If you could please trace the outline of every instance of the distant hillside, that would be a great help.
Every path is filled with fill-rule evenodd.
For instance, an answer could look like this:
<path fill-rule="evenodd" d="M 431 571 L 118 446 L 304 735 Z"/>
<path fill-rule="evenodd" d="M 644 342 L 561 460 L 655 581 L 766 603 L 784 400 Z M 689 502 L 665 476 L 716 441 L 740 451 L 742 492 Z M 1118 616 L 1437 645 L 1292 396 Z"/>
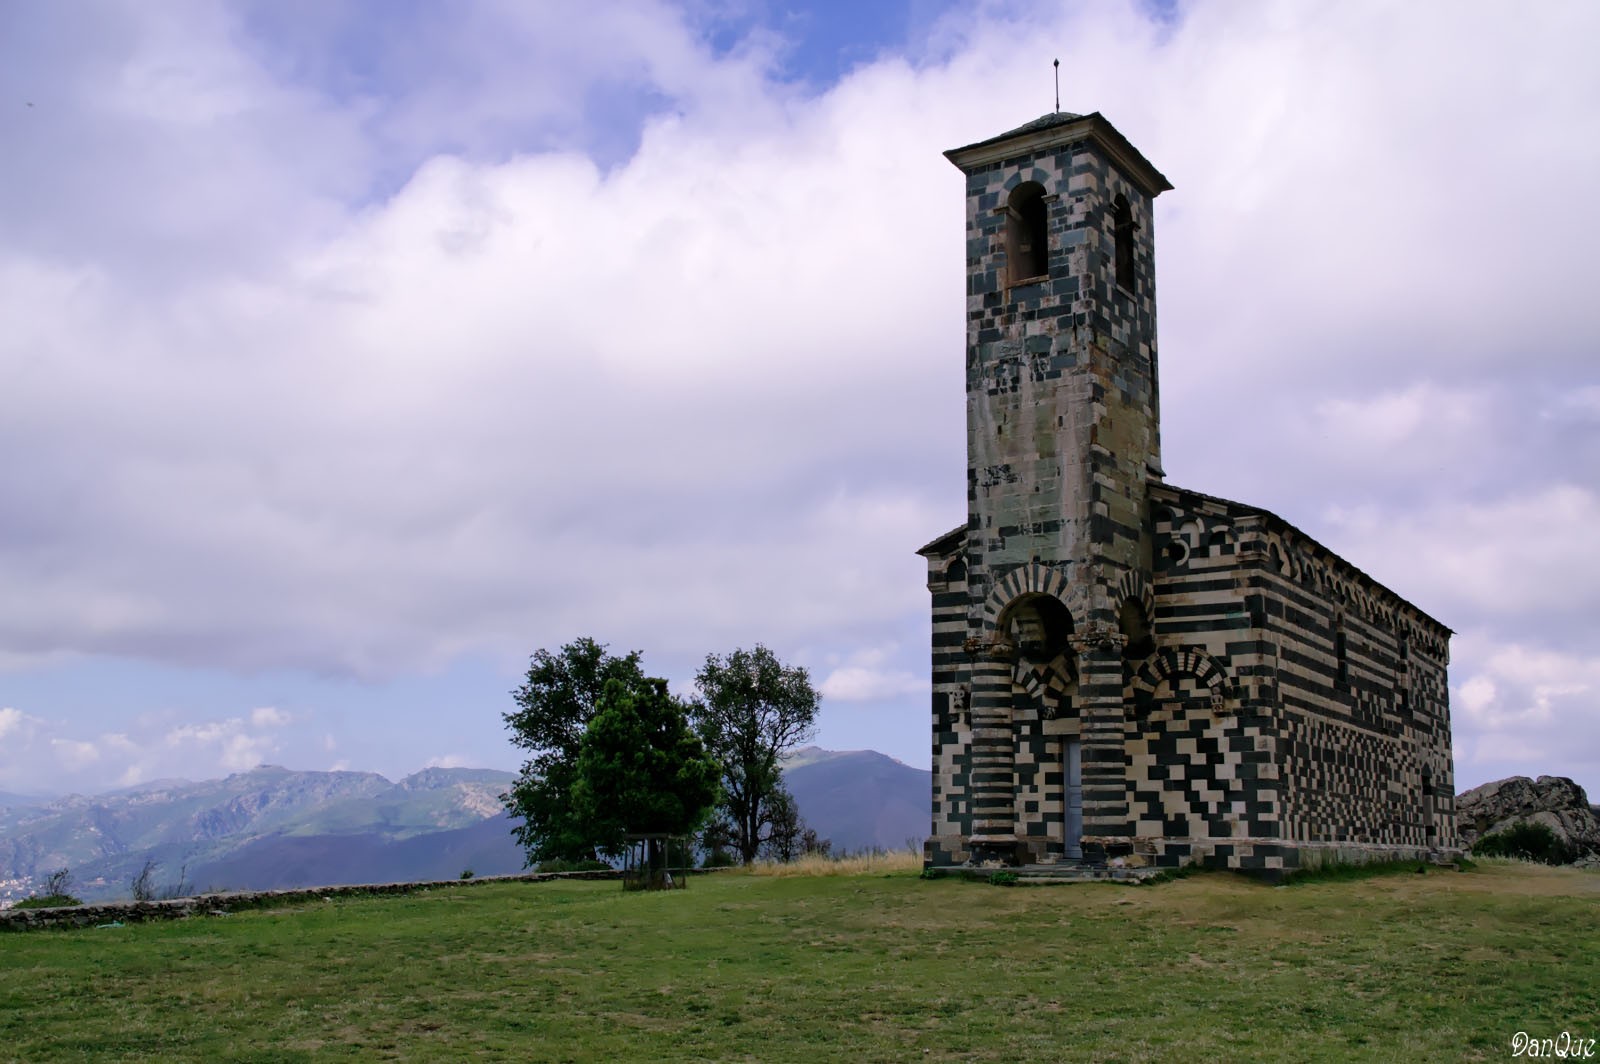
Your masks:
<path fill-rule="evenodd" d="M 524 859 L 498 797 L 514 782 L 514 773 L 479 769 L 427 769 L 395 783 L 372 772 L 297 772 L 277 766 L 262 766 L 215 781 L 164 780 L 94 796 L 74 796 L 30 805 L 0 803 L 0 900 L 23 897 L 37 881 L 60 867 L 72 870 L 76 893 L 88 900 L 127 896 L 131 882 L 148 860 L 156 863 L 155 886 L 159 890 L 183 884 L 196 889 L 257 889 L 455 877 L 468 868 L 480 876 L 521 871 Z M 912 839 L 918 846 L 928 830 L 930 774 L 873 751 L 834 752 L 808 746 L 789 760 L 784 777 L 808 824 L 840 850 L 901 849 Z"/>
<path fill-rule="evenodd" d="M 517 873 L 524 870 L 524 852 L 511 835 L 513 820 L 503 812 L 469 826 L 391 841 L 374 835 L 276 835 L 257 839 L 214 861 L 192 868 L 191 879 L 203 889 L 280 889 L 348 883 L 454 879 L 467 869 L 480 876 Z"/>
<path fill-rule="evenodd" d="M 428 769 L 396 784 L 377 774 L 356 772 L 299 772 L 272 765 L 216 780 L 198 782 L 170 780 L 89 797 L 74 795 L 38 806 L 0 810 L 0 883 L 10 880 L 16 890 L 60 867 L 71 868 L 80 895 L 89 898 L 123 895 L 146 859 L 158 862 L 157 884 L 174 884 L 187 866 L 186 881 L 196 883 L 200 872 L 259 839 L 271 837 L 340 837 L 347 852 L 473 826 L 502 812 L 497 798 L 515 777 L 509 772 L 467 769 Z"/>
<path fill-rule="evenodd" d="M 833 843 L 835 850 L 902 849 L 910 842 L 919 848 L 930 829 L 931 772 L 909 766 L 876 751 L 835 752 L 807 746 L 793 755 L 785 766 L 784 779 L 808 825 Z"/>
<path fill-rule="evenodd" d="M 0 810 L 9 808 L 33 806 L 43 804 L 46 800 L 40 797 L 23 795 L 8 792 L 0 791 Z"/>

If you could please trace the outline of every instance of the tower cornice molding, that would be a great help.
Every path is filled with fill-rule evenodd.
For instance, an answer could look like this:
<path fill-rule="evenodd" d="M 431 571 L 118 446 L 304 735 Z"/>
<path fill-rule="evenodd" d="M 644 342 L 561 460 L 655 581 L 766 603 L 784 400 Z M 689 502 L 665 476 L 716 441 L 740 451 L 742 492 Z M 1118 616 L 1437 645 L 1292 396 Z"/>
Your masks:
<path fill-rule="evenodd" d="M 1033 123 L 1007 134 L 944 152 L 945 157 L 965 173 L 989 164 L 1082 140 L 1090 140 L 1151 199 L 1174 187 L 1099 111 L 1083 116 L 1060 115 L 1062 121 L 1039 128 Z"/>

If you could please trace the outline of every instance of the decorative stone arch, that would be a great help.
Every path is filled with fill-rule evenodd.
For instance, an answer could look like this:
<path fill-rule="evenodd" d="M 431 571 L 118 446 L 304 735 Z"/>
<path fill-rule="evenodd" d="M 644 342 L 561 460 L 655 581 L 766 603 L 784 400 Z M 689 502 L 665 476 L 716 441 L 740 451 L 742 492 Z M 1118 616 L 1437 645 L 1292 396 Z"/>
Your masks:
<path fill-rule="evenodd" d="M 1260 549 L 1267 559 L 1268 568 L 1273 572 L 1285 573 L 1288 567 L 1287 548 L 1281 537 L 1276 532 L 1268 530 L 1260 538 Z"/>
<path fill-rule="evenodd" d="M 1040 185 L 1047 195 L 1052 193 L 1053 178 L 1051 173 L 1037 166 L 1024 174 L 1020 169 L 1009 176 L 1002 185 L 1002 190 L 1008 193 L 1013 191 L 1019 186 L 1026 183 L 1032 183 Z"/>
<path fill-rule="evenodd" d="M 1204 683 L 1210 692 L 1212 713 L 1223 716 L 1237 705 L 1237 694 L 1234 683 L 1226 668 L 1201 647 L 1190 645 L 1160 648 L 1144 662 L 1135 675 L 1133 682 L 1134 700 L 1129 711 L 1136 711 L 1136 707 L 1154 705 L 1156 688 L 1162 684 L 1188 675 Z"/>
<path fill-rule="evenodd" d="M 1207 528 L 1203 546 L 1204 554 L 1214 557 L 1224 555 L 1231 549 L 1236 549 L 1237 543 L 1237 535 L 1232 525 L 1226 522 L 1215 522 Z"/>
<path fill-rule="evenodd" d="M 1079 674 L 1075 647 L 1086 613 L 1083 590 L 1072 587 L 1060 570 L 1034 562 L 1012 571 L 998 581 L 984 605 L 983 622 L 990 654 L 1011 662 L 1011 683 L 1022 690 L 1047 720 L 1070 714 Z M 1039 625 L 1039 644 L 1030 648 L 1025 644 L 1012 645 L 1010 629 L 1018 611 L 1029 607 L 1035 624 Z"/>
<path fill-rule="evenodd" d="M 1059 569 L 1033 562 L 1013 570 L 997 581 L 984 603 L 982 615 L 983 630 L 992 637 L 999 632 L 1000 619 L 1015 600 L 1030 593 L 1048 595 L 1060 601 L 1076 621 L 1080 622 L 1089 615 L 1084 591 L 1080 587 L 1070 584 L 1066 575 Z"/>
<path fill-rule="evenodd" d="M 1117 582 L 1115 594 L 1118 606 L 1129 600 L 1137 602 L 1144 611 L 1146 622 L 1153 633 L 1155 629 L 1154 593 L 1142 571 L 1130 570 L 1123 573 Z"/>
<path fill-rule="evenodd" d="M 1125 695 L 1139 665 L 1155 651 L 1157 634 L 1154 619 L 1154 594 L 1142 572 L 1131 570 L 1122 574 L 1115 585 L 1113 604 L 1117 617 L 1117 626 L 1121 637 L 1122 681 Z"/>
<path fill-rule="evenodd" d="M 1205 547 L 1208 530 L 1206 522 L 1200 514 L 1187 514 L 1181 523 L 1175 525 L 1173 535 L 1181 540 L 1192 555 L 1202 553 Z"/>
<path fill-rule="evenodd" d="M 956 556 L 946 567 L 944 571 L 944 577 L 947 584 L 965 583 L 967 579 L 967 564 L 964 556 Z"/>

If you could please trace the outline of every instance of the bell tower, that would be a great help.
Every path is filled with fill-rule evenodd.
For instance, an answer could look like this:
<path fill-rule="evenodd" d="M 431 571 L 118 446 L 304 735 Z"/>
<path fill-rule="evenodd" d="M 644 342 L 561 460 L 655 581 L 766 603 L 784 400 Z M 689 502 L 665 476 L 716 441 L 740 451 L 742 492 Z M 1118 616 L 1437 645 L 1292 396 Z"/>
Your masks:
<path fill-rule="evenodd" d="M 1329 861 L 1435 860 L 1458 851 L 1450 795 L 1449 629 L 1269 510 L 1168 484 L 1161 468 L 1152 202 L 1171 185 L 1104 117 L 1057 112 L 1001 135 L 945 153 L 965 176 L 967 319 L 965 363 L 968 505 L 964 523 L 922 547 L 931 599 L 931 831 L 923 850 L 928 867 L 1087 865 L 1071 875 L 1142 875 L 1139 869 L 1196 864 L 1276 876 Z"/>
<path fill-rule="evenodd" d="M 1105 857 L 1131 835 L 1123 762 L 1124 649 L 1139 639 L 1141 620 L 1124 614 L 1130 588 L 1146 587 L 1153 570 L 1146 490 L 1161 474 L 1152 205 L 1169 183 L 1102 115 L 1055 112 L 1006 133 L 945 153 L 966 177 L 968 514 L 961 560 L 965 586 L 965 661 L 945 675 L 966 677 L 949 699 L 966 707 L 968 728 L 961 764 L 951 763 L 949 808 L 963 810 L 946 828 L 969 858 L 1026 863 L 1049 858 Z M 960 549 L 948 536 L 930 548 Z"/>

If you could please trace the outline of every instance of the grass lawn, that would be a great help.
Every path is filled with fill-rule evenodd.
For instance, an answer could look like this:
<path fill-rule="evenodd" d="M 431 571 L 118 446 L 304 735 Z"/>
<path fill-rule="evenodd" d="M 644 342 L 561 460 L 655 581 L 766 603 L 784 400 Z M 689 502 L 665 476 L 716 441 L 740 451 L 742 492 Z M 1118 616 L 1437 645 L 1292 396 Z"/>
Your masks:
<path fill-rule="evenodd" d="M 1219 874 L 1148 886 L 999 887 L 950 879 L 923 882 L 912 873 L 776 877 L 736 873 L 696 878 L 688 891 L 639 895 L 611 883 L 496 884 L 119 928 L 0 935 L 0 1060 L 496 1060 L 703 1059 L 763 1061 L 1509 1059 L 1512 1035 L 1600 1037 L 1600 874 L 1487 862 L 1468 872 L 1438 871 L 1274 888 Z"/>

